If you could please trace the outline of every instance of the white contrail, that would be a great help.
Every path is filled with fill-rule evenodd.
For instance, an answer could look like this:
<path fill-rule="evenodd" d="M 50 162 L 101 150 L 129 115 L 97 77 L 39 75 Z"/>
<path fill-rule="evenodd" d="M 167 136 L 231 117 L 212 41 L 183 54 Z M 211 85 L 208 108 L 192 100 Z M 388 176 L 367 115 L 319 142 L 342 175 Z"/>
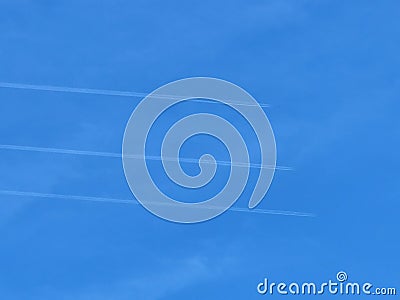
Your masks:
<path fill-rule="evenodd" d="M 3 88 L 20 89 L 29 90 L 48 91 L 55 92 L 78 93 L 87 94 L 106 95 L 111 96 L 132 97 L 144 97 L 148 95 L 147 93 L 110 90 L 96 89 L 80 88 L 66 87 L 62 86 L 42 85 L 25 84 L 21 83 L 0 82 L 0 87 Z"/>
<path fill-rule="evenodd" d="M 38 147 L 4 144 L 0 144 L 0 150 L 14 150 L 18 151 L 39 152 L 49 153 L 64 154 L 72 155 L 93 156 L 106 157 L 117 158 L 121 158 L 123 154 L 108 152 L 91 151 L 87 151 L 68 149 L 64 149 L 44 147 Z M 215 161 L 220 165 L 226 166 L 241 167 L 245 167 L 265 169 L 273 169 L 287 171 L 294 170 L 290 167 L 284 166 L 272 166 L 257 164 L 252 163 L 248 164 L 236 162 L 222 161 Z M 151 160 L 177 161 L 176 158 L 163 157 L 157 156 L 146 156 L 146 159 Z M 187 158 L 180 158 L 179 161 L 189 163 L 193 163 L 197 164 L 199 162 L 197 159 Z M 128 158 L 141 159 L 142 157 L 138 155 L 127 155 Z"/>
<path fill-rule="evenodd" d="M 75 195 L 69 195 L 49 193 L 28 192 L 24 191 L 0 190 L 0 195 L 7 196 L 29 197 L 40 198 L 47 198 L 69 200 L 71 200 L 97 202 L 113 203 L 120 204 L 125 204 L 140 205 L 136 200 L 120 199 L 116 198 L 94 197 L 83 196 Z M 231 207 L 229 210 L 231 211 L 240 212 L 253 213 L 264 214 L 283 215 L 287 216 L 308 217 L 316 217 L 316 215 L 311 213 L 292 211 L 273 210 L 257 209 L 251 209 Z M 210 206 L 205 209 L 216 209 L 217 207 Z"/>
<path fill-rule="evenodd" d="M 47 91 L 56 92 L 74 93 L 89 94 L 103 95 L 108 96 L 131 97 L 143 98 L 150 94 L 147 93 L 139 92 L 124 91 L 110 90 L 99 89 L 81 88 L 58 86 L 46 85 L 38 85 L 19 83 L 4 82 L 0 82 L 0 88 L 20 89 L 27 90 Z M 152 98 L 165 99 L 169 99 L 178 97 L 178 95 L 157 95 Z M 189 101 L 211 103 L 218 103 L 213 101 L 198 99 L 193 99 Z M 269 105 L 264 103 L 260 103 L 259 106 L 265 108 L 271 107 Z M 243 103 L 236 103 L 237 105 L 246 106 L 253 106 L 255 105 Z"/>

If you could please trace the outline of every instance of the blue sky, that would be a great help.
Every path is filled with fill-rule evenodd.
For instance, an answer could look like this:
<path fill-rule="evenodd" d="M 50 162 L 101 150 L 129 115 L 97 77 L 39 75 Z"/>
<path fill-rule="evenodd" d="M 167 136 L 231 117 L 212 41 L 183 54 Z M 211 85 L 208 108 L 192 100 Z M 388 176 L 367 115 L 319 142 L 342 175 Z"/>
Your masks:
<path fill-rule="evenodd" d="M 260 102 L 272 105 L 265 110 L 274 130 L 278 152 L 278 165 L 294 167 L 295 171 L 277 171 L 272 186 L 259 208 L 311 212 L 318 216 L 314 218 L 245 213 L 229 211 L 213 220 L 199 224 L 184 225 L 163 221 L 136 205 L 22 197 L 0 196 L 0 296 L 7 299 L 260 299 L 255 286 L 265 277 L 278 281 L 324 281 L 335 277 L 338 271 L 345 270 L 353 281 L 369 281 L 378 286 L 399 286 L 399 175 L 400 161 L 397 156 L 399 146 L 400 38 L 400 4 L 396 1 L 236 1 L 228 4 L 224 1 L 56 1 L 0 0 L 0 82 L 9 82 L 147 92 L 171 81 L 192 76 L 210 76 L 228 80 L 246 89 Z M 48 92 L 0 88 L 0 143 L 120 153 L 125 126 L 140 98 Z M 125 180 L 120 159 L 0 150 L 0 190 L 8 190 L 133 199 Z M 235 206 L 246 207 L 248 201 L 243 196 Z"/>

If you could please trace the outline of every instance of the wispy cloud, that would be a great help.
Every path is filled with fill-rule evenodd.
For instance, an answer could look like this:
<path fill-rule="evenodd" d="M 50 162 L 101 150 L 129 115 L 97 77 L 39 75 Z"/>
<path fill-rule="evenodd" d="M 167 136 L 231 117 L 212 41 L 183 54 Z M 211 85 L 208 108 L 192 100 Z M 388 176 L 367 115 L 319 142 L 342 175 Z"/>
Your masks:
<path fill-rule="evenodd" d="M 148 300 L 156 300 L 163 299 L 192 286 L 195 286 L 203 282 L 208 281 L 221 275 L 229 265 L 222 260 L 216 263 L 200 255 L 192 255 L 192 256 L 181 258 L 171 258 L 165 259 L 156 266 L 150 267 L 143 273 L 138 273 L 134 270 L 132 275 L 125 278 L 120 278 L 106 285 L 102 283 L 94 284 L 76 291 L 63 291 L 45 288 L 39 289 L 36 293 L 47 298 L 70 300 L 68 299 L 81 300 L 93 299 L 102 300 L 110 299 L 129 300 L 135 299 Z"/>

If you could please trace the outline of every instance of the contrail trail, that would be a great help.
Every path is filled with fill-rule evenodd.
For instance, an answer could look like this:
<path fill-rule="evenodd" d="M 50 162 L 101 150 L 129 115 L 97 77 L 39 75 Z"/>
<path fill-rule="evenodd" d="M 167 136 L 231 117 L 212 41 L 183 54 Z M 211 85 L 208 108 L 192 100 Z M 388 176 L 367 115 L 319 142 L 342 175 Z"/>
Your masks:
<path fill-rule="evenodd" d="M 144 97 L 148 95 L 147 93 L 135 92 L 124 91 L 108 90 L 99 89 L 77 88 L 60 86 L 44 85 L 38 85 L 18 83 L 0 82 L 0 87 L 3 88 L 20 89 L 29 90 L 48 91 L 55 92 L 76 93 L 87 94 L 106 95 L 110 96 L 133 97 Z M 166 97 L 160 96 L 158 96 L 164 98 Z"/>
<path fill-rule="evenodd" d="M 100 89 L 80 88 L 59 86 L 47 85 L 39 85 L 18 83 L 0 82 L 0 88 L 20 89 L 27 90 L 58 92 L 72 93 L 89 94 L 102 95 L 109 96 L 130 97 L 143 98 L 150 94 L 149 93 L 137 92 L 126 91 L 108 90 Z M 159 99 L 168 99 L 175 98 L 179 95 L 158 95 L 153 97 Z M 197 99 L 193 99 L 189 101 L 211 103 L 218 103 L 209 100 Z M 264 103 L 260 103 L 259 106 L 263 108 L 267 108 L 271 106 Z M 243 103 L 236 103 L 237 105 L 244 106 L 255 106 L 255 105 Z"/>
<path fill-rule="evenodd" d="M 69 195 L 49 193 L 28 192 L 24 191 L 0 190 L 0 195 L 5 196 L 27 197 L 42 198 L 52 199 L 69 200 L 96 202 L 112 203 L 119 204 L 126 204 L 139 205 L 139 203 L 135 200 L 122 199 L 114 198 L 96 197 L 92 197 L 76 195 Z M 257 209 L 251 209 L 232 207 L 228 210 L 238 212 L 252 213 L 263 214 L 282 215 L 286 216 L 307 217 L 316 217 L 316 215 L 311 213 L 292 211 L 273 210 Z M 217 209 L 218 207 L 213 206 L 209 206 L 204 209 Z"/>
<path fill-rule="evenodd" d="M 93 156 L 115 158 L 122 158 L 122 154 L 109 152 L 89 151 L 78 150 L 68 149 L 64 149 L 44 147 L 38 147 L 4 144 L 0 144 L 0 150 L 13 150 L 17 151 L 40 152 L 46 153 L 65 154 L 72 155 Z M 242 167 L 246 167 L 264 169 L 272 169 L 286 171 L 290 171 L 294 169 L 286 166 L 271 166 L 251 163 L 249 164 L 236 162 L 222 161 L 215 161 L 220 165 L 225 166 Z M 163 157 L 157 156 L 146 156 L 146 159 L 153 160 L 176 161 L 176 158 Z M 197 159 L 187 158 L 180 158 L 179 160 L 180 162 L 193 163 L 197 164 L 199 162 Z M 137 159 L 142 159 L 142 157 L 138 155 L 127 155 L 128 158 Z"/>
<path fill-rule="evenodd" d="M 0 88 L 4 88 L 30 90 L 71 93 L 92 94 L 110 96 L 145 98 L 149 93 L 110 90 L 98 89 L 80 88 L 46 85 L 39 85 L 5 82 L 0 82 Z M 131 204 L 140 205 L 136 200 L 112 198 L 57 194 L 6 190 L 0 190 L 0 195 L 7 196 L 45 198 L 85 201 L 124 204 Z M 123 156 L 119 153 L 66 149 L 12 145 L 0 144 L 0 149 L 5 150 L 11 150 L 37 152 L 76 155 L 105 157 L 116 158 L 120 158 Z M 256 209 L 248 210 L 250 209 L 233 207 L 228 210 L 239 212 L 280 215 L 303 217 L 316 217 L 311 213 L 291 211 Z M 217 161 L 218 164 L 230 166 L 260 168 L 273 168 L 279 170 L 292 170 L 292 168 L 283 166 L 272 166 L 256 164 L 247 164 L 224 161 Z M 176 158 L 167 158 L 155 156 L 146 156 L 146 159 L 155 160 L 176 160 Z M 198 163 L 198 159 L 180 158 L 179 161 L 193 163 Z M 177 97 L 177 95 L 159 95 L 154 98 L 164 99 Z M 210 103 L 216 103 L 208 100 L 198 99 L 193 99 L 190 101 Z M 129 158 L 143 159 L 141 157 L 129 154 Z M 259 106 L 266 108 L 270 107 L 268 104 L 260 103 Z M 242 103 L 237 103 L 238 105 L 249 106 L 254 106 L 254 105 Z M 205 209 L 214 209 L 218 207 L 209 206 Z"/>

